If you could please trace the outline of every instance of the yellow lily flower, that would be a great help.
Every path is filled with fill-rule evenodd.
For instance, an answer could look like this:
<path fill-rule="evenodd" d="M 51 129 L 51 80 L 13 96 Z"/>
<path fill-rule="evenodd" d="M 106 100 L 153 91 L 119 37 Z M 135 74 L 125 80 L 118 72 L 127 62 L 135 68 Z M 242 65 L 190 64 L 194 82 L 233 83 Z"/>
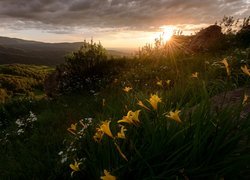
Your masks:
<path fill-rule="evenodd" d="M 171 81 L 172 80 L 166 80 L 167 85 L 169 86 Z"/>
<path fill-rule="evenodd" d="M 79 165 L 82 163 L 79 163 L 75 160 L 73 165 L 72 163 L 69 165 L 72 170 L 73 170 L 71 174 L 71 176 L 72 176 L 74 172 L 80 171 Z"/>
<path fill-rule="evenodd" d="M 228 77 L 229 75 L 230 77 L 230 72 L 229 65 L 226 59 L 225 58 L 221 61 L 219 62 L 223 63 L 226 69 Z"/>
<path fill-rule="evenodd" d="M 100 141 L 101 141 L 104 134 L 104 133 L 100 128 L 96 128 L 96 132 L 94 136 L 93 135 L 93 139 L 97 142 L 100 143 Z"/>
<path fill-rule="evenodd" d="M 159 86 L 163 87 L 163 83 L 162 80 L 159 80 L 156 84 Z"/>
<path fill-rule="evenodd" d="M 250 76 L 250 72 L 246 65 L 243 67 L 242 65 L 241 69 L 246 75 Z"/>
<path fill-rule="evenodd" d="M 193 72 L 195 73 L 192 73 L 191 77 L 194 78 L 198 78 L 199 73 L 197 72 Z"/>
<path fill-rule="evenodd" d="M 123 126 L 121 126 L 120 132 L 117 133 L 117 137 L 123 139 L 127 138 L 126 137 L 125 135 L 125 131 L 127 131 L 127 129 Z"/>
<path fill-rule="evenodd" d="M 132 87 L 128 87 L 128 86 L 124 88 L 123 91 L 128 92 L 133 89 Z"/>
<path fill-rule="evenodd" d="M 130 110 L 129 112 L 128 110 L 127 116 L 123 116 L 123 119 L 118 121 L 118 123 L 122 123 L 122 122 L 130 124 L 138 125 L 140 123 L 139 118 L 139 114 L 141 110 L 138 110 L 134 112 Z"/>
<path fill-rule="evenodd" d="M 110 129 L 109 125 L 111 121 L 103 121 L 100 127 L 101 131 L 105 133 L 107 135 L 112 138 L 114 138 L 114 137 Z"/>
<path fill-rule="evenodd" d="M 67 129 L 69 132 L 75 135 L 76 135 L 75 131 L 76 132 L 77 123 L 73 124 L 70 124 L 72 125 L 68 128 Z"/>
<path fill-rule="evenodd" d="M 242 104 L 245 105 L 247 103 L 249 96 L 245 94 L 244 95 L 244 96 Z"/>
<path fill-rule="evenodd" d="M 180 120 L 179 113 L 182 111 L 178 110 L 173 111 L 175 112 L 171 111 L 168 113 L 170 114 L 165 116 L 176 121 L 179 123 L 183 122 Z"/>
<path fill-rule="evenodd" d="M 157 94 L 152 95 L 151 93 L 151 96 L 149 100 L 147 100 L 151 105 L 155 111 L 156 109 L 157 111 L 158 105 L 158 103 L 163 101 L 161 101 L 161 97 L 160 99 Z"/>
<path fill-rule="evenodd" d="M 108 172 L 105 168 L 104 171 L 104 176 L 101 176 L 100 179 L 105 180 L 116 180 L 116 177 L 111 175 L 110 172 Z"/>
<path fill-rule="evenodd" d="M 141 102 L 143 101 L 138 101 L 138 103 L 137 104 L 142 107 L 150 111 L 150 109 Z"/>
<path fill-rule="evenodd" d="M 229 65 L 226 58 L 225 58 L 221 61 L 219 61 L 225 65 L 225 67 L 228 67 Z"/>

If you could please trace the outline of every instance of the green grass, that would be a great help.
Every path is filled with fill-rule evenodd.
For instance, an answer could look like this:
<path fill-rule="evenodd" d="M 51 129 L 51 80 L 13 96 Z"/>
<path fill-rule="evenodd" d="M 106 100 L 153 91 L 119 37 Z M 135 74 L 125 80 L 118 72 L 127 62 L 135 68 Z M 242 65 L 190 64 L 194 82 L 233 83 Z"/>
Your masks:
<path fill-rule="evenodd" d="M 73 179 L 100 179 L 105 168 L 120 179 L 186 179 L 219 179 L 223 177 L 227 179 L 246 179 L 250 177 L 249 165 L 250 161 L 249 145 L 250 117 L 241 118 L 240 113 L 243 108 L 241 101 L 232 106 L 227 106 L 219 110 L 214 110 L 213 105 L 210 98 L 219 93 L 245 86 L 249 83 L 249 77 L 241 73 L 239 59 L 228 60 L 232 70 L 231 77 L 227 78 L 225 68 L 217 62 L 222 60 L 223 56 L 217 57 L 210 55 L 198 55 L 183 57 L 172 60 L 166 59 L 159 61 L 124 60 L 125 66 L 119 69 L 119 73 L 110 77 L 113 81 L 95 95 L 85 91 L 64 95 L 52 100 L 44 99 L 15 99 L 1 106 L 1 122 L 5 122 L 1 134 L 0 162 L 1 179 L 69 179 L 72 171 L 68 166 L 75 161 L 81 162 L 80 171 L 73 174 Z M 115 136 L 120 130 L 118 122 L 130 110 L 134 111 L 141 109 L 139 117 L 140 122 L 138 126 L 123 124 L 126 128 L 126 139 L 113 139 L 104 134 L 102 141 L 98 143 L 92 139 L 101 121 L 111 120 L 110 129 Z M 37 120 L 23 135 L 16 135 L 18 128 L 15 122 L 18 118 L 27 118 L 30 110 L 37 115 Z M 93 118 L 93 122 L 84 131 L 84 136 L 79 134 L 75 136 L 66 130 L 73 123 L 78 123 L 77 128 L 78 132 L 83 128 L 78 121 L 85 118 Z M 164 116 L 174 109 L 181 109 L 180 116 L 182 123 L 178 123 Z M 154 111 L 148 101 L 150 94 L 156 94 L 163 100 Z M 124 160 L 114 144 L 115 141 L 129 161 Z M 68 157 L 65 162 L 61 163 L 62 158 L 57 154 L 61 151 Z M 151 110 L 145 109 L 137 105 L 139 99 Z M 126 93 L 122 90 L 126 85 L 133 88 L 130 92 Z M 199 72 L 198 78 L 191 78 L 192 72 Z M 155 83 L 160 80 L 165 81 L 162 88 Z M 166 85 L 165 80 L 172 80 L 170 85 Z M 3 141 L 8 132 L 8 142 Z M 105 98 L 105 106 L 101 105 Z M 35 95 L 42 95 L 40 91 Z"/>

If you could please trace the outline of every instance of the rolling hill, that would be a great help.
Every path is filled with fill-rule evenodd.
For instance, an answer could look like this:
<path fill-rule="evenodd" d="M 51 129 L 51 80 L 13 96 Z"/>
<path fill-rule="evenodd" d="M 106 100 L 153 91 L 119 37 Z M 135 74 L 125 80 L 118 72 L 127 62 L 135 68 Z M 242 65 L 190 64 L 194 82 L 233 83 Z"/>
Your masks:
<path fill-rule="evenodd" d="M 64 56 L 67 54 L 76 50 L 81 46 L 82 42 L 66 43 L 47 43 L 35 41 L 31 41 L 14 38 L 0 37 L 0 64 L 10 64 L 14 63 L 29 64 L 42 65 L 55 66 L 64 62 Z M 109 55 L 116 57 L 124 56 L 128 56 L 130 53 L 114 50 L 107 50 Z"/>

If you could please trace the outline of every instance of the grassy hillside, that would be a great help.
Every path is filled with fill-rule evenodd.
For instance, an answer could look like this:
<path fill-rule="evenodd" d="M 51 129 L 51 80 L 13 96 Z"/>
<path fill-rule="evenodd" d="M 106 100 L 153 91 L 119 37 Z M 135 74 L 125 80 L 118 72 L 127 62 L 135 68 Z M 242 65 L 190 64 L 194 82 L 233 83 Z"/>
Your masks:
<path fill-rule="evenodd" d="M 23 64 L 8 64 L 6 65 L 0 65 L 0 85 L 1 93 L 0 97 L 1 99 L 1 103 L 5 102 L 12 98 L 16 97 L 29 96 L 34 96 L 44 94 L 43 86 L 45 78 L 49 72 L 53 70 L 53 69 L 46 66 L 25 65 Z"/>
<path fill-rule="evenodd" d="M 249 147 L 250 117 L 248 112 L 249 100 L 245 95 L 249 95 L 249 75 L 240 69 L 245 65 L 249 68 L 250 61 L 248 50 L 237 50 L 215 55 L 210 53 L 194 54 L 175 54 L 175 56 L 153 57 L 129 59 L 118 59 L 101 63 L 91 68 L 97 68 L 98 71 L 86 71 L 90 73 L 112 72 L 105 76 L 96 76 L 91 73 L 91 78 L 84 81 L 79 81 L 84 88 L 69 92 L 52 99 L 16 99 L 8 102 L 1 106 L 1 127 L 0 170 L 2 179 L 71 179 L 100 179 L 106 170 L 120 179 L 227 179 L 248 179 L 250 175 L 249 165 L 250 161 Z M 39 79 L 38 72 L 48 69 L 44 67 L 24 67 L 20 65 L 14 68 L 1 66 L 1 73 L 7 73 L 13 76 L 23 76 L 30 78 Z M 228 92 L 239 88 L 242 89 L 240 96 L 234 103 L 224 101 Z M 88 84 L 91 80 L 99 85 L 97 89 L 88 89 Z M 213 96 L 219 94 L 219 100 L 213 101 Z M 223 64 L 224 57 L 229 65 Z"/>

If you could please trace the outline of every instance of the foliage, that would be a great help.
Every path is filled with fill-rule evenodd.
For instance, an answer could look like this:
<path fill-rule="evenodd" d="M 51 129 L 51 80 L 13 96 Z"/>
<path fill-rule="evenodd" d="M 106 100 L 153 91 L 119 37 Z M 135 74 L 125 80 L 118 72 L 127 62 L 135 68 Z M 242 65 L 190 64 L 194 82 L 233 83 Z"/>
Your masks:
<path fill-rule="evenodd" d="M 243 75 L 246 85 L 248 80 L 237 67 L 232 66 L 233 59 L 229 61 L 231 73 L 229 80 L 224 65 L 219 61 L 212 61 L 206 62 L 196 59 L 190 59 L 187 63 L 182 59 L 177 62 L 180 73 L 176 79 L 175 65 L 170 62 L 162 62 L 156 65 L 158 71 L 152 71 L 152 64 L 148 62 L 141 62 L 136 66 L 130 67 L 130 71 L 126 73 L 103 94 L 97 100 L 102 107 L 98 113 L 91 116 L 91 122 L 87 117 L 79 121 L 75 120 L 69 128 L 70 137 L 66 144 L 66 148 L 60 152 L 62 168 L 70 170 L 69 165 L 75 162 L 80 163 L 79 169 L 72 171 L 75 179 L 97 179 L 103 175 L 103 170 L 107 168 L 110 173 L 122 179 L 142 179 L 167 178 L 171 179 L 182 178 L 206 178 L 211 179 L 223 177 L 241 178 L 250 175 L 246 165 L 250 162 L 248 150 L 250 144 L 243 139 L 249 138 L 249 116 L 242 118 L 239 113 L 244 109 L 241 103 L 230 106 L 226 103 L 219 111 L 214 109 L 210 96 L 219 91 L 226 91 L 234 87 L 235 79 L 238 75 Z M 121 119 L 128 122 L 131 111 L 140 110 L 139 123 L 131 124 L 121 123 Z M 181 110 L 180 121 L 171 120 L 167 115 L 173 110 Z M 160 96 L 161 100 L 156 108 L 152 105 L 149 94 L 156 93 Z M 125 127 L 125 139 L 118 138 L 118 134 L 123 126 Z M 100 129 L 104 132 L 100 133 L 101 141 L 96 143 L 93 137 L 98 135 Z M 173 72 L 167 69 L 160 71 L 161 67 L 164 63 L 168 67 L 173 68 Z M 195 70 L 199 70 L 199 74 L 195 77 L 191 77 L 191 73 Z M 60 174 L 65 178 L 69 178 L 70 172 Z M 128 91 L 122 90 L 122 87 L 133 87 Z M 172 81 L 170 86 L 165 82 L 168 78 Z M 144 106 L 136 104 L 141 100 Z M 147 82 L 147 88 L 142 85 Z M 165 83 L 158 83 L 161 79 Z M 120 90 L 115 89 L 118 85 Z M 105 103 L 102 102 L 105 97 Z M 218 83 L 210 84 L 217 81 Z"/>
<path fill-rule="evenodd" d="M 250 40 L 249 42 L 250 36 L 250 24 L 248 24 L 248 25 L 242 28 L 236 35 L 236 40 L 239 47 L 241 47 L 245 48 L 250 47 Z"/>
<path fill-rule="evenodd" d="M 218 24 L 222 29 L 222 33 L 224 33 L 224 36 L 226 40 L 226 44 L 222 44 L 224 48 L 225 49 L 240 48 L 246 48 L 250 46 L 249 40 L 250 29 L 249 31 L 250 27 L 249 20 L 250 22 L 250 16 L 248 17 L 243 18 L 239 19 L 240 18 L 236 19 L 232 16 L 224 16 L 222 20 L 218 22 L 216 20 L 215 24 L 217 25 Z"/>
<path fill-rule="evenodd" d="M 99 42 L 99 44 L 94 43 L 91 39 L 91 42 L 89 43 L 85 41 L 79 50 L 70 54 L 66 56 L 65 63 L 57 67 L 56 71 L 50 76 L 56 75 L 56 82 L 54 82 L 58 88 L 49 91 L 60 91 L 57 93 L 66 93 L 74 91 L 81 90 L 89 91 L 93 93 L 98 91 L 103 88 L 112 81 L 112 77 L 119 73 L 120 69 L 124 66 L 124 62 L 121 58 L 120 60 L 116 59 L 107 60 L 106 50 L 102 46 Z M 48 92 L 52 94 L 54 92 Z"/>
<path fill-rule="evenodd" d="M 219 23 L 219 24 L 222 28 L 223 33 L 228 34 L 235 34 L 249 25 L 250 17 L 250 16 L 248 17 L 243 18 L 242 20 L 238 19 L 234 19 L 234 17 L 232 16 L 224 16 L 222 20 Z"/>
<path fill-rule="evenodd" d="M 52 69 L 45 66 L 36 66 L 28 65 L 14 64 L 10 64 L 8 65 L 1 65 L 0 68 L 0 88 L 3 89 L 8 96 L 18 96 L 22 95 L 31 96 L 34 92 L 39 90 L 42 91 L 43 89 L 43 85 L 46 74 Z M 5 95 L 1 95 L 1 97 L 3 96 Z M 6 94 L 5 97 L 7 97 Z"/>
<path fill-rule="evenodd" d="M 17 76 L 26 77 L 32 78 L 38 80 L 44 80 L 45 77 L 47 72 L 51 69 L 46 66 L 36 66 L 20 64 L 9 64 L 7 65 L 2 65 L 0 68 L 0 73 L 3 74 L 13 75 Z"/>
<path fill-rule="evenodd" d="M 66 64 L 68 71 L 69 74 L 73 76 L 76 75 L 80 75 L 87 69 L 91 68 L 102 61 L 104 61 L 107 59 L 106 52 L 106 51 L 99 42 L 99 44 L 94 43 L 92 39 L 90 43 L 84 41 L 83 44 L 77 52 L 74 52 L 66 57 Z"/>
<path fill-rule="evenodd" d="M 223 28 L 223 32 L 226 34 L 232 34 L 237 32 L 237 29 L 232 29 L 235 28 L 236 28 L 238 23 L 239 23 L 239 19 L 235 20 L 233 16 L 224 16 L 221 22 L 220 21 L 220 26 L 224 27 Z"/>
<path fill-rule="evenodd" d="M 236 178 L 241 176 L 240 171 L 246 167 L 249 161 L 249 155 L 246 144 L 239 144 L 241 138 L 248 136 L 249 130 L 249 121 L 238 122 L 237 111 L 232 111 L 232 109 L 224 109 L 218 114 L 212 112 L 206 102 L 202 102 L 187 118 L 188 110 L 182 109 L 182 123 L 180 124 L 163 116 L 164 111 L 174 108 L 170 106 L 166 106 L 158 111 L 152 111 L 142 110 L 140 117 L 140 122 L 138 126 L 129 125 L 125 125 L 126 130 L 125 133 L 126 139 L 118 139 L 114 140 L 106 135 L 100 143 L 95 143 L 92 137 L 94 135 L 96 124 L 87 125 L 87 121 L 82 125 L 78 123 L 76 134 L 71 136 L 69 150 L 65 152 L 72 159 L 67 161 L 69 165 L 74 159 L 78 162 L 81 162 L 80 173 L 76 172 L 74 177 L 90 179 L 98 179 L 102 174 L 102 169 L 109 169 L 113 174 L 122 179 L 130 178 L 134 179 L 138 178 L 142 179 L 147 178 L 167 178 L 174 179 L 178 177 L 203 178 L 230 177 L 229 174 Z M 110 128 L 114 135 L 121 130 L 114 116 L 111 122 Z M 116 146 L 112 142 L 114 141 L 119 145 L 123 154 L 117 150 Z M 139 108 L 133 105 L 132 109 Z M 240 156 L 235 154 L 235 152 L 239 152 Z M 235 130 L 236 126 L 241 128 Z M 123 117 L 115 117 L 118 119 Z M 103 117 L 104 119 L 109 117 Z M 126 159 L 122 156 L 126 156 Z"/>
<path fill-rule="evenodd" d="M 5 89 L 0 88 L 0 103 L 4 103 L 9 96 L 8 95 Z"/>

